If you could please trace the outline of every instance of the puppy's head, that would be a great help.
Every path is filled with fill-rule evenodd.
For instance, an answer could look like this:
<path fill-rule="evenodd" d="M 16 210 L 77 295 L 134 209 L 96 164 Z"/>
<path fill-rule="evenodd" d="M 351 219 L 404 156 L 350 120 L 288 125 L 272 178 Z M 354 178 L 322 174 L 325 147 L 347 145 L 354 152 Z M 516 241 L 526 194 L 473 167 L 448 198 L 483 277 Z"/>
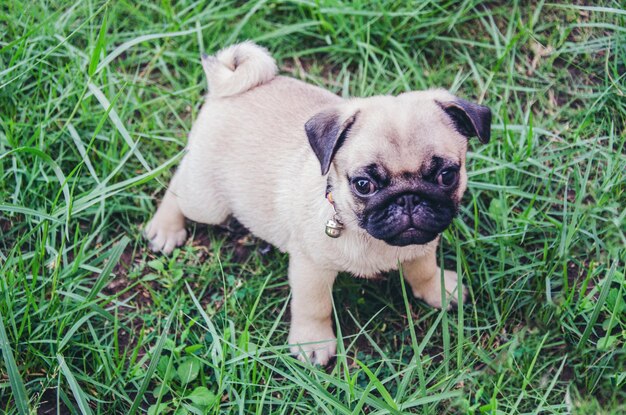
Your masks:
<path fill-rule="evenodd" d="M 467 184 L 465 161 L 468 138 L 476 136 L 483 143 L 489 142 L 491 117 L 489 108 L 462 100 L 442 90 L 405 93 L 396 97 L 386 96 L 349 100 L 340 106 L 326 109 L 312 117 L 304 126 L 309 142 L 320 163 L 322 175 L 328 175 L 328 184 L 342 221 L 347 224 L 355 223 L 373 237 L 395 246 L 429 243 L 452 222 Z"/>

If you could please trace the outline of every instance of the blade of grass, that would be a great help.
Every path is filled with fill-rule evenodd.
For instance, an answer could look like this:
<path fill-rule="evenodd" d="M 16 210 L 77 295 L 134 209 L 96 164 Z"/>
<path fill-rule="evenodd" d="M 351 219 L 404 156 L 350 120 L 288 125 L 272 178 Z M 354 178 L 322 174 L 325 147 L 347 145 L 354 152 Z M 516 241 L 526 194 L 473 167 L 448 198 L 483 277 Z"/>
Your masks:
<path fill-rule="evenodd" d="M 143 42 L 151 40 L 184 36 L 201 31 L 207 27 L 211 23 L 207 23 L 206 25 L 182 31 L 166 33 L 158 33 L 147 35 L 143 35 L 123 43 L 115 49 L 100 62 L 95 72 L 98 73 L 112 61 L 132 47 Z"/>
<path fill-rule="evenodd" d="M 92 413 L 91 409 L 87 401 L 88 397 L 84 392 L 76 380 L 73 374 L 65 361 L 64 357 L 58 353 L 56 355 L 61 371 L 65 377 L 69 385 L 75 399 L 78 404 L 80 410 L 83 415 L 91 415 Z"/>
<path fill-rule="evenodd" d="M 107 27 L 107 14 L 105 13 L 103 17 L 98 36 L 95 43 L 96 43 L 91 57 L 88 69 L 88 74 L 90 78 L 95 74 L 100 58 L 101 53 L 104 47 L 105 43 Z"/>
<path fill-rule="evenodd" d="M 111 121 L 129 147 L 131 152 L 133 153 L 144 167 L 148 171 L 152 170 L 145 158 L 137 149 L 138 143 L 133 140 L 117 112 L 99 87 L 95 85 L 92 81 L 88 81 L 88 85 L 89 89 L 99 102 L 103 108 L 108 114 Z M 122 89 L 120 89 L 120 94 L 122 93 Z"/>
<path fill-rule="evenodd" d="M 426 388 L 425 375 L 421 360 L 421 351 L 422 351 L 418 345 L 417 338 L 415 331 L 413 318 L 412 315 L 412 310 L 409 303 L 406 287 L 403 275 L 403 270 L 401 264 L 399 264 L 399 274 L 405 311 L 406 311 L 411 339 L 411 343 L 414 354 L 413 359 L 417 367 L 419 386 L 422 393 L 425 394 Z"/>
<path fill-rule="evenodd" d="M 166 321 L 166 324 L 154 350 L 150 364 L 145 374 L 143 381 L 140 386 L 140 387 L 128 413 L 130 415 L 134 415 L 137 410 L 152 379 L 152 377 L 155 371 L 166 340 L 167 338 L 170 326 L 175 315 L 178 310 L 179 301 L 176 301 Z"/>
<path fill-rule="evenodd" d="M 592 314 L 588 322 L 584 332 L 577 345 L 577 349 L 580 349 L 587 341 L 592 331 L 595 327 L 595 323 L 597 319 L 609 293 L 612 281 L 617 268 L 617 261 L 614 261 L 609 270 L 605 279 L 599 296 L 597 300 Z"/>
<path fill-rule="evenodd" d="M 7 371 L 10 385 L 17 408 L 21 415 L 26 415 L 30 413 L 29 402 L 28 396 L 22 379 L 11 348 L 4 324 L 4 316 L 0 312 L 0 348 Z"/>
<path fill-rule="evenodd" d="M 371 383 L 373 383 L 375 387 L 389 406 L 390 412 L 400 414 L 399 409 L 396 403 L 393 399 L 388 391 L 373 372 L 364 364 L 357 359 L 355 361 L 367 375 Z"/>
<path fill-rule="evenodd" d="M 93 300 L 101 291 L 108 281 L 108 279 L 114 267 L 118 264 L 119 260 L 130 240 L 127 236 L 123 236 L 119 243 L 116 244 L 110 252 L 107 262 L 96 281 L 92 287 L 86 298 L 89 301 Z"/>

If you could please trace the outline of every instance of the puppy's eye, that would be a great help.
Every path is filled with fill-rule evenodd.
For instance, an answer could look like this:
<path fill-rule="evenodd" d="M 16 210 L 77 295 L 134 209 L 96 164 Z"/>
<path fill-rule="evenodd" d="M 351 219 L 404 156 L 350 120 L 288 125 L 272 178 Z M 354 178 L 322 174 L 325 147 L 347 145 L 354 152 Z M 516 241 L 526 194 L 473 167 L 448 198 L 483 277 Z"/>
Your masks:
<path fill-rule="evenodd" d="M 437 183 L 441 186 L 446 187 L 450 187 L 456 184 L 458 180 L 459 174 L 458 170 L 452 169 L 445 169 L 441 171 L 437 179 Z"/>
<path fill-rule="evenodd" d="M 357 178 L 352 181 L 353 189 L 360 195 L 366 196 L 371 194 L 376 191 L 376 187 L 374 183 L 368 179 L 364 178 Z"/>

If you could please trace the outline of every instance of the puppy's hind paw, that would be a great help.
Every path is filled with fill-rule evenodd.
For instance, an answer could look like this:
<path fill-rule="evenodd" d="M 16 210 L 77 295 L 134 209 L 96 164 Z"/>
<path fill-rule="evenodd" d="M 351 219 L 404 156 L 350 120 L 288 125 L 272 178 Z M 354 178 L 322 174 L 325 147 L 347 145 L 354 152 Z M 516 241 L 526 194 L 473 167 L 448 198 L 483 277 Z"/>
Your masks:
<path fill-rule="evenodd" d="M 173 224 L 162 221 L 159 221 L 157 217 L 154 217 L 146 226 L 144 232 L 144 236 L 149 242 L 149 247 L 152 251 L 167 254 L 171 253 L 176 247 L 183 245 L 187 237 L 187 233 L 184 227 L 176 226 L 172 226 Z"/>

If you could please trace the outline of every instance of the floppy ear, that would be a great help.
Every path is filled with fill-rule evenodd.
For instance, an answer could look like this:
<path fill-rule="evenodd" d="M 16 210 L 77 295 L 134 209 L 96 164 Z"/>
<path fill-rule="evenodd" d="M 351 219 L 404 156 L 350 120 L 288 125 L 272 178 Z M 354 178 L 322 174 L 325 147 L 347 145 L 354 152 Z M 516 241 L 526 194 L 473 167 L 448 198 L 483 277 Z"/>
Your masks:
<path fill-rule="evenodd" d="M 458 132 L 468 138 L 477 136 L 481 143 L 488 143 L 490 139 L 491 115 L 491 111 L 488 107 L 463 100 L 457 97 L 454 101 L 442 102 L 436 101 L 439 106 L 443 109 L 452 120 Z"/>
<path fill-rule="evenodd" d="M 343 143 L 351 127 L 355 122 L 358 112 L 347 118 L 343 119 L 338 109 L 327 109 L 315 115 L 305 123 L 305 130 L 310 144 L 320 163 L 322 175 L 326 175 L 330 169 L 330 165 L 336 153 Z"/>

